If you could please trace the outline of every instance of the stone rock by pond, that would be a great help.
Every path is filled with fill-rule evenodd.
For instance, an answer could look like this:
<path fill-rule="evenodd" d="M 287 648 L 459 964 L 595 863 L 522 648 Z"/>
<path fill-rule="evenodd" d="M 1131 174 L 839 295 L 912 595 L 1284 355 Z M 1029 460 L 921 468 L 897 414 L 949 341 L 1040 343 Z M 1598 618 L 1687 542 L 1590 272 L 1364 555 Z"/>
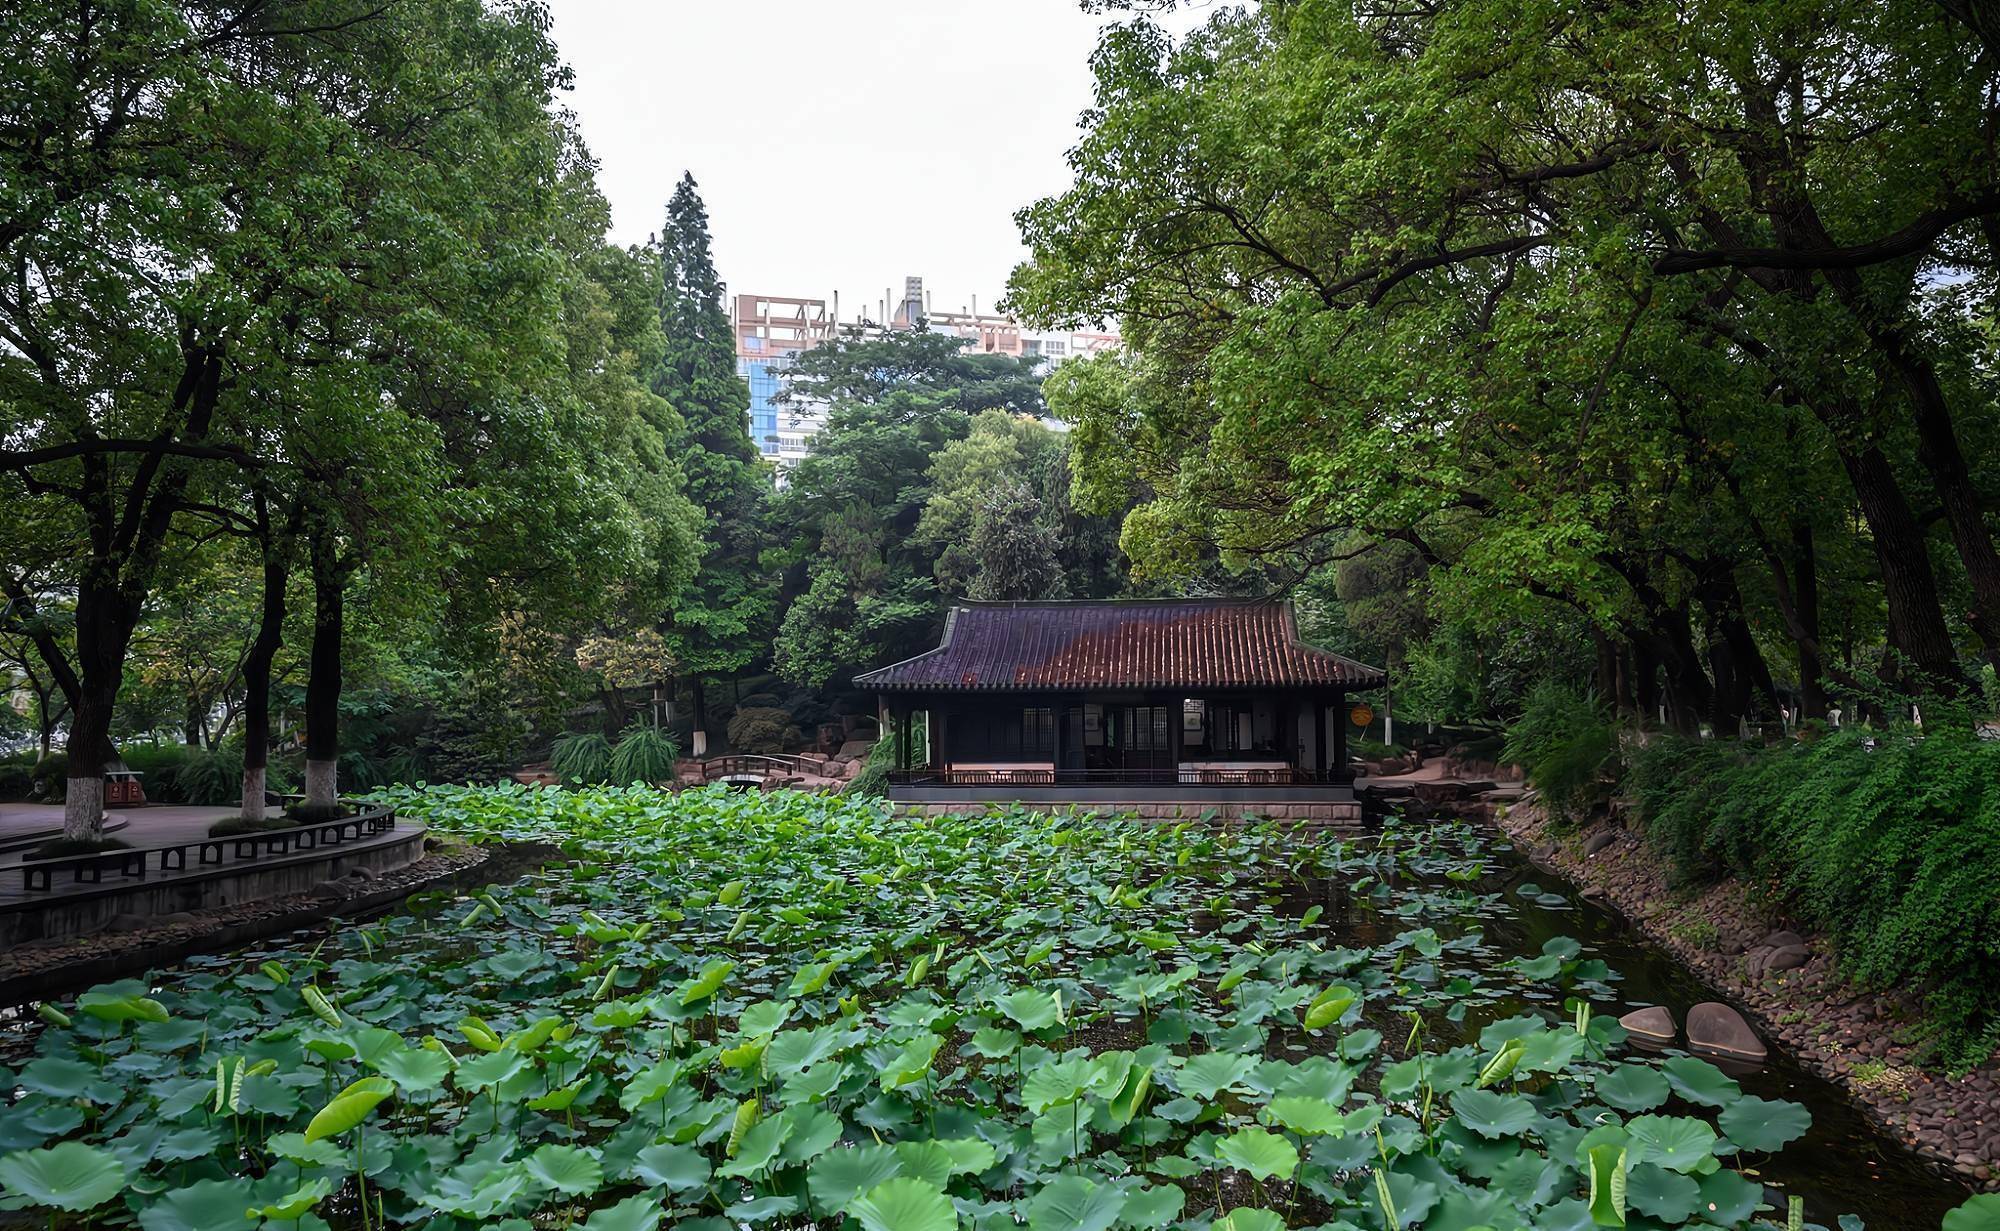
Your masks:
<path fill-rule="evenodd" d="M 1585 841 L 1583 848 L 1583 854 L 1587 857 L 1593 856 L 1616 841 L 1618 834 L 1616 830 L 1609 828 L 1602 828 L 1591 834 Z"/>
<path fill-rule="evenodd" d="M 1415 783 L 1413 788 L 1414 796 L 1421 803 L 1435 804 L 1453 802 L 1467 798 L 1473 794 L 1472 784 L 1447 780 Z M 1489 789 L 1494 784 L 1484 783 L 1479 789 Z"/>
<path fill-rule="evenodd" d="M 1806 965 L 1812 958 L 1812 951 L 1801 942 L 1777 947 L 1761 946 L 1748 951 L 1746 959 L 1746 969 L 1751 978 L 1759 980 L 1769 975 L 1797 969 Z M 1787 932 L 1779 935 L 1792 935 Z"/>
<path fill-rule="evenodd" d="M 1652 1006 L 1627 1013 L 1619 1019 L 1619 1023 L 1631 1036 L 1640 1041 L 1661 1044 L 1671 1044 L 1678 1038 L 1678 1027 L 1672 1011 L 1663 1006 Z"/>
<path fill-rule="evenodd" d="M 1687 1024 L 1688 1044 L 1692 1050 L 1754 1062 L 1762 1062 L 1769 1055 L 1766 1046 L 1757 1036 L 1743 1016 L 1730 1006 L 1716 1002 L 1703 1002 L 1690 1009 Z"/>

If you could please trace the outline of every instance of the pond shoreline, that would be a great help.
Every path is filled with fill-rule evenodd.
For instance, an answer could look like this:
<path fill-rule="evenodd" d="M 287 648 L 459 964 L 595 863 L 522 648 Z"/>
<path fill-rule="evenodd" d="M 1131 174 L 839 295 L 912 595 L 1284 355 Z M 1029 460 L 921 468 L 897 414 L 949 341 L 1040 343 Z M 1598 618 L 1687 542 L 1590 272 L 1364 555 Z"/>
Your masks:
<path fill-rule="evenodd" d="M 1494 826 L 1514 840 L 1524 858 L 1567 879 L 1730 998 L 1766 1037 L 1782 1041 L 1801 1065 L 1832 1082 L 1883 1131 L 1954 1178 L 1978 1191 L 2000 1191 L 2000 1072 L 1992 1063 L 1955 1078 L 1918 1066 L 1917 1049 L 1895 1039 L 1898 1030 L 1921 1019 L 1920 1011 L 1899 996 L 1859 991 L 1839 977 L 1827 941 L 1777 917 L 1741 883 L 1730 879 L 1692 894 L 1668 887 L 1664 862 L 1636 832 L 1602 818 L 1574 831 L 1558 832 L 1533 798 L 1509 807 L 1481 810 Z"/>
<path fill-rule="evenodd" d="M 238 947 L 337 918 L 362 919 L 398 907 L 413 894 L 455 883 L 475 871 L 509 876 L 520 862 L 508 848 L 454 844 L 434 849 L 417 862 L 385 875 L 336 882 L 339 892 L 323 891 L 247 901 L 209 910 L 162 917 L 130 927 L 54 943 L 22 945 L 0 956 L 0 1005 L 19 1005 L 72 993 L 96 984 L 132 976 L 194 956 Z M 528 862 L 539 865 L 547 851 L 536 847 Z"/>

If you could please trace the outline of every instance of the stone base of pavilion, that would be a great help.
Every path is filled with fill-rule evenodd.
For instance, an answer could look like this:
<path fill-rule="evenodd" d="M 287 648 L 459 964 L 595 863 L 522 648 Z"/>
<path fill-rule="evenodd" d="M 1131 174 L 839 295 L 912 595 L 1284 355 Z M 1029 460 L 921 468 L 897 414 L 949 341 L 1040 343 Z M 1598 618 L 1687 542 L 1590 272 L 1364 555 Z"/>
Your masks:
<path fill-rule="evenodd" d="M 1095 811 L 1103 814 L 1134 815 L 1150 820 L 1203 820 L 1238 821 L 1257 818 L 1300 822 L 1358 831 L 1364 827 L 1363 807 L 1350 787 L 1317 785 L 1295 786 L 1202 787 L 1125 785 L 1094 787 L 1063 786 L 997 786 L 987 787 L 892 785 L 887 796 L 898 812 L 920 815 L 945 815 L 984 811 L 988 807 L 1016 805 L 1039 812 Z"/>

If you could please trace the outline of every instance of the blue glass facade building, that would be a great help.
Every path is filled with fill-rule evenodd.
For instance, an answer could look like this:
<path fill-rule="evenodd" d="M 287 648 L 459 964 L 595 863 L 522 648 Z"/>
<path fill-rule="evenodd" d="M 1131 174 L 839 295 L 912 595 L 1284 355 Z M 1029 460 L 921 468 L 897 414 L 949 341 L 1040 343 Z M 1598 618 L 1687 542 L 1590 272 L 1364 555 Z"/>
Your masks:
<path fill-rule="evenodd" d="M 774 456 L 780 448 L 777 437 L 779 412 L 774 400 L 780 390 L 779 370 L 783 360 L 769 359 L 751 359 L 738 357 L 737 370 L 749 387 L 750 436 L 761 453 Z"/>

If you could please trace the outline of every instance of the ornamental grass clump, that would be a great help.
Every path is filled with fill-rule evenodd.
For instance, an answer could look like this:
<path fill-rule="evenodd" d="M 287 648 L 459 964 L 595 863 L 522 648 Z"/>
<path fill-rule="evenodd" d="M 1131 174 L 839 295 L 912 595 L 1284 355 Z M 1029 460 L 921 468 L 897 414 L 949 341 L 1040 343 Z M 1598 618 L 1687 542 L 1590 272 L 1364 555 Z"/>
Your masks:
<path fill-rule="evenodd" d="M 661 727 L 640 720 L 627 727 L 620 737 L 611 755 L 608 770 L 610 780 L 620 784 L 661 784 L 671 782 L 675 777 L 679 748 L 673 740 Z"/>
<path fill-rule="evenodd" d="M 577 785 L 600 785 L 610 781 L 613 748 L 610 742 L 598 731 L 577 733 L 573 732 L 558 736 L 554 742 L 551 755 L 551 767 L 562 782 Z"/>

